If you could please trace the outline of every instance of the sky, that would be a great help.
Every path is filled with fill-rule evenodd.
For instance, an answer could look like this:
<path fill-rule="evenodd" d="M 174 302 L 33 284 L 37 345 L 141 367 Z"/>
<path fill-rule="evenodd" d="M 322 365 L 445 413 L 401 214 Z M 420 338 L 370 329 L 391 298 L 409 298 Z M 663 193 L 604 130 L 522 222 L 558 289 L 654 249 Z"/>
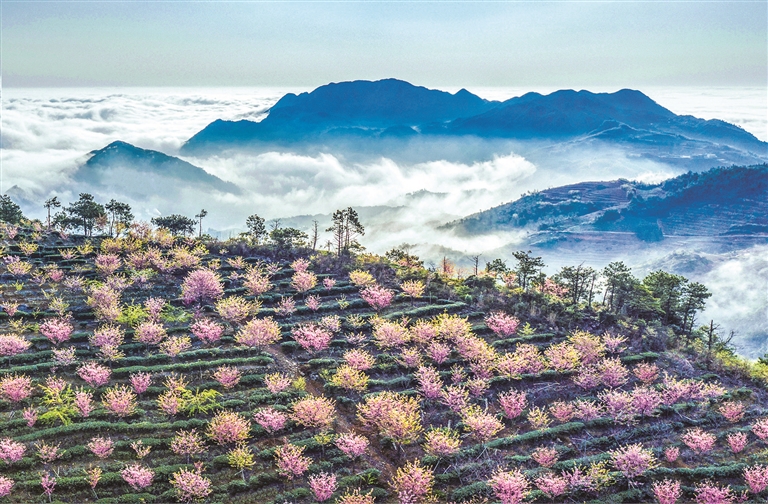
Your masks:
<path fill-rule="evenodd" d="M 743 2 L 518 2 L 264 1 L 260 2 L 108 1 L 1 1 L 2 81 L 3 87 L 168 86 L 317 86 L 334 81 L 394 77 L 427 86 L 617 87 L 674 86 L 765 86 L 768 73 L 767 4 L 764 0 Z"/>

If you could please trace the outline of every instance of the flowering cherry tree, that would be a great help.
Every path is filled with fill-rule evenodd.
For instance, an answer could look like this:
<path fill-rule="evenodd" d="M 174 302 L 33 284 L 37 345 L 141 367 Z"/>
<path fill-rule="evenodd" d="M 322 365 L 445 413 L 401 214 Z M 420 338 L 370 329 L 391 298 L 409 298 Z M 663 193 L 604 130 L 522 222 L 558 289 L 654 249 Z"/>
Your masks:
<path fill-rule="evenodd" d="M 202 475 L 202 467 L 196 467 L 194 471 L 186 469 L 181 469 L 173 474 L 170 480 L 171 485 L 174 487 L 177 497 L 181 502 L 189 503 L 194 501 L 203 499 L 212 492 L 210 480 Z"/>
<path fill-rule="evenodd" d="M 630 482 L 650 469 L 654 467 L 656 460 L 651 450 L 643 448 L 639 443 L 625 446 L 613 451 L 609 452 L 614 465 Z"/>
<path fill-rule="evenodd" d="M 154 472 L 150 469 L 140 464 L 132 464 L 123 469 L 121 473 L 122 478 L 135 490 L 140 490 L 148 487 L 152 484 L 154 477 Z"/>
<path fill-rule="evenodd" d="M 331 498 L 332 495 L 338 487 L 336 474 L 322 473 L 321 474 L 310 476 L 308 479 L 308 483 L 315 499 L 319 502 L 323 502 Z"/>
<path fill-rule="evenodd" d="M 213 373 L 213 378 L 218 382 L 226 389 L 233 389 L 240 381 L 241 377 L 241 373 L 238 368 L 230 366 L 219 366 Z"/>
<path fill-rule="evenodd" d="M 97 388 L 104 385 L 109 382 L 112 372 L 109 368 L 95 362 L 87 362 L 78 369 L 77 374 L 92 387 Z"/>
<path fill-rule="evenodd" d="M 379 311 L 389 306 L 391 303 L 394 296 L 394 291 L 385 288 L 376 284 L 365 287 L 365 288 L 360 291 L 360 295 L 364 301 L 370 305 L 374 310 Z"/>
<path fill-rule="evenodd" d="M 492 312 L 491 314 L 485 317 L 485 325 L 489 328 L 499 337 L 508 337 L 515 333 L 519 324 L 519 319 L 501 312 Z"/>
<path fill-rule="evenodd" d="M 195 303 L 200 304 L 221 298 L 224 294 L 223 284 L 220 276 L 213 271 L 206 269 L 198 269 L 189 273 L 184 280 L 182 284 L 182 298 L 185 304 L 189 305 Z"/>
<path fill-rule="evenodd" d="M 209 423 L 206 435 L 220 445 L 234 444 L 247 440 L 250 434 L 251 425 L 249 420 L 248 420 L 236 412 L 221 410 L 213 417 Z"/>
<path fill-rule="evenodd" d="M 26 449 L 24 445 L 9 438 L 2 438 L 0 441 L 0 459 L 4 461 L 7 465 L 21 460 Z"/>
<path fill-rule="evenodd" d="M 50 340 L 49 341 L 55 345 L 57 345 L 69 340 L 74 329 L 69 319 L 67 318 L 55 318 L 47 321 L 40 325 L 40 333 Z"/>
<path fill-rule="evenodd" d="M 210 345 L 214 344 L 220 340 L 224 330 L 224 328 L 210 319 L 199 319 L 190 326 L 190 332 L 199 339 L 206 345 Z"/>
<path fill-rule="evenodd" d="M 519 504 L 528 496 L 530 484 L 519 468 L 512 472 L 508 472 L 497 470 L 487 483 L 493 491 L 496 498 L 500 500 L 502 504 Z"/>
<path fill-rule="evenodd" d="M 419 460 L 406 464 L 398 469 L 394 477 L 392 478 L 391 485 L 397 494 L 401 504 L 407 504 L 424 502 L 431 492 L 434 482 L 433 471 L 422 466 Z"/>
<path fill-rule="evenodd" d="M 288 443 L 276 448 L 275 453 L 278 472 L 279 473 L 291 480 L 304 474 L 308 469 L 311 463 L 311 459 L 303 455 L 305 448 L 304 446 L 298 446 Z"/>
<path fill-rule="evenodd" d="M 284 428 L 288 418 L 286 414 L 270 407 L 262 409 L 254 413 L 253 417 L 254 421 L 268 432 L 273 435 L 275 432 Z"/>
<path fill-rule="evenodd" d="M 679 500 L 682 495 L 681 485 L 679 481 L 664 479 L 666 480 L 654 482 L 652 488 L 654 495 L 659 502 L 659 504 L 674 504 Z"/>
<path fill-rule="evenodd" d="M 293 403 L 292 408 L 291 419 L 300 425 L 314 429 L 329 429 L 334 422 L 336 414 L 335 403 L 333 400 L 319 396 L 309 396 Z"/>
<path fill-rule="evenodd" d="M 338 437 L 335 442 L 336 446 L 347 456 L 354 460 L 364 454 L 369 444 L 368 439 L 363 436 L 350 433 L 345 433 Z"/>
<path fill-rule="evenodd" d="M 768 486 L 768 466 L 762 465 L 753 465 L 755 466 L 746 467 L 743 472 L 744 478 L 751 492 L 755 494 L 759 494 L 765 490 Z"/>

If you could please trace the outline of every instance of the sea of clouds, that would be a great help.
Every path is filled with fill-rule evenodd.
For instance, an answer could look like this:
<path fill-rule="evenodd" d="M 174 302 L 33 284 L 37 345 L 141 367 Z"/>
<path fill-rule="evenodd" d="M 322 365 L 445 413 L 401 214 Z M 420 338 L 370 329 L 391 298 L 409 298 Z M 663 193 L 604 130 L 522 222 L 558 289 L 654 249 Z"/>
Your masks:
<path fill-rule="evenodd" d="M 511 143 L 480 148 L 467 145 L 469 152 L 483 152 L 476 160 L 447 161 L 438 144 L 428 146 L 426 161 L 404 163 L 383 157 L 360 162 L 329 152 L 305 153 L 277 152 L 182 158 L 243 189 L 241 195 L 209 194 L 177 187 L 178 198 L 166 198 L 161 187 L 154 196 L 139 200 L 94 191 L 99 199 L 127 199 L 140 219 L 172 213 L 194 214 L 203 206 L 210 212 L 204 224 L 224 238 L 242 230 L 246 217 L 253 213 L 307 230 L 315 218 L 322 228 L 329 226 L 328 217 L 336 208 L 358 207 L 368 232 L 362 241 L 369 250 L 380 253 L 404 243 L 416 245 L 415 252 L 436 263 L 444 254 L 460 262 L 468 257 L 519 242 L 522 233 L 500 233 L 468 238 L 438 228 L 444 223 L 515 199 L 526 192 L 587 180 L 631 179 L 654 182 L 680 174 L 677 168 L 631 157 L 617 150 L 526 151 Z M 221 88 L 215 89 L 6 89 L 2 90 L 2 135 L 0 139 L 0 192 L 15 190 L 30 202 L 41 202 L 55 193 L 65 202 L 74 201 L 82 188 L 70 182 L 72 176 L 91 152 L 117 140 L 176 156 L 187 139 L 215 120 L 260 120 L 283 94 L 306 89 Z M 719 258 L 701 279 L 715 291 L 707 316 L 717 316 L 725 328 L 742 328 L 743 341 L 750 341 L 748 355 L 765 345 L 755 339 L 766 334 L 766 288 L 768 272 L 760 249 Z M 764 140 L 768 140 L 768 105 L 764 88 L 653 88 L 642 91 L 675 113 L 722 119 L 740 126 Z M 485 98 L 502 100 L 530 91 L 510 88 L 469 89 Z M 24 209 L 28 216 L 43 217 L 43 208 L 29 203 Z M 743 287 L 746 278 L 751 284 L 749 296 Z M 544 94 L 555 89 L 536 89 Z"/>

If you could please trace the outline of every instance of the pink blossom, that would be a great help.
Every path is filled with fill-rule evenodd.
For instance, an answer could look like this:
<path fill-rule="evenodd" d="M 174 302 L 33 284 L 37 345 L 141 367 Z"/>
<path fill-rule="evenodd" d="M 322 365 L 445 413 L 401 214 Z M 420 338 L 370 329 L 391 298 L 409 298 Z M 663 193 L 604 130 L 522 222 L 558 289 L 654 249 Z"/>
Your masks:
<path fill-rule="evenodd" d="M 403 346 L 408 341 L 409 335 L 407 329 L 400 324 L 395 322 L 385 321 L 374 328 L 373 337 L 378 347 L 384 349 Z"/>
<path fill-rule="evenodd" d="M 709 481 L 705 481 L 696 485 L 695 495 L 696 503 L 699 504 L 734 504 L 735 498 L 729 485 L 723 487 Z"/>
<path fill-rule="evenodd" d="M 313 311 L 317 311 L 320 308 L 321 304 L 320 298 L 316 295 L 311 295 L 306 298 L 305 303 L 305 304 L 309 309 Z"/>
<path fill-rule="evenodd" d="M 134 392 L 139 395 L 145 392 L 149 387 L 151 385 L 152 375 L 148 373 L 144 372 L 130 374 L 129 378 Z"/>
<path fill-rule="evenodd" d="M 507 392 L 499 395 L 499 402 L 502 409 L 508 418 L 513 419 L 520 415 L 527 405 L 526 393 L 513 390 Z"/>
<path fill-rule="evenodd" d="M 598 365 L 601 382 L 605 385 L 612 388 L 620 386 L 624 384 L 628 381 L 628 369 L 623 365 L 619 359 L 615 358 L 608 358 L 602 360 Z"/>
<path fill-rule="evenodd" d="M 11 357 L 24 352 L 31 347 L 31 343 L 23 337 L 15 334 L 5 334 L 0 336 L 0 356 L 6 356 Z"/>
<path fill-rule="evenodd" d="M 607 351 L 612 354 L 617 354 L 622 352 L 626 348 L 624 345 L 627 341 L 627 337 L 620 335 L 613 336 L 608 333 L 605 333 L 602 339 Z"/>
<path fill-rule="evenodd" d="M 407 368 L 413 368 L 418 367 L 421 363 L 421 352 L 416 348 L 406 348 L 401 351 L 399 358 L 397 359 L 398 363 Z"/>
<path fill-rule="evenodd" d="M 96 256 L 94 261 L 97 268 L 102 275 L 107 276 L 112 274 L 120 268 L 121 264 L 121 260 L 119 256 L 115 254 L 100 254 Z"/>
<path fill-rule="evenodd" d="M 650 469 L 655 465 L 655 457 L 651 451 L 643 448 L 641 444 L 632 444 L 609 452 L 614 465 L 627 479 L 632 480 L 641 475 Z"/>
<path fill-rule="evenodd" d="M 304 445 L 300 447 L 295 445 L 286 443 L 275 450 L 277 461 L 278 472 L 291 480 L 296 477 L 301 475 L 308 470 L 312 460 L 302 455 L 305 449 Z"/>
<path fill-rule="evenodd" d="M 82 390 L 78 390 L 75 394 L 74 404 L 77 409 L 79 413 L 82 417 L 88 417 L 93 409 L 94 409 L 92 400 L 93 396 L 92 392 Z"/>
<path fill-rule="evenodd" d="M 121 313 L 120 306 L 120 295 L 116 290 L 105 284 L 91 289 L 90 295 L 87 300 L 87 304 L 93 308 L 96 318 L 108 322 L 115 322 Z"/>
<path fill-rule="evenodd" d="M 602 341 L 596 336 L 584 331 L 576 331 L 569 337 L 568 341 L 578 350 L 582 357 L 582 362 L 588 365 L 596 362 L 605 354 L 605 347 Z"/>
<path fill-rule="evenodd" d="M 335 442 L 336 446 L 346 455 L 352 459 L 354 459 L 364 454 L 369 444 L 368 438 L 350 433 L 339 435 Z"/>
<path fill-rule="evenodd" d="M 333 333 L 338 333 L 341 329 L 341 321 L 338 315 L 331 315 L 325 316 L 320 319 L 319 325 L 325 329 Z"/>
<path fill-rule="evenodd" d="M 743 472 L 744 478 L 752 493 L 758 494 L 764 491 L 768 485 L 768 466 L 762 465 L 756 465 L 745 468 Z"/>
<path fill-rule="evenodd" d="M 434 368 L 422 366 L 413 374 L 419 384 L 419 390 L 426 399 L 430 400 L 434 400 L 440 397 L 443 385 L 439 373 Z"/>
<path fill-rule="evenodd" d="M 593 401 L 583 400 L 578 400 L 574 402 L 575 408 L 574 416 L 583 421 L 590 421 L 599 418 L 603 413 L 603 409 L 601 405 Z"/>
<path fill-rule="evenodd" d="M 654 382 L 658 377 L 659 372 L 657 364 L 639 363 L 633 370 L 633 374 L 641 381 L 645 384 L 650 384 Z"/>
<path fill-rule="evenodd" d="M 438 336 L 437 329 L 434 324 L 421 320 L 419 320 L 410 327 L 409 331 L 411 340 L 419 345 L 427 345 L 436 342 Z"/>
<path fill-rule="evenodd" d="M 654 482 L 652 487 L 654 495 L 659 502 L 659 504 L 675 504 L 682 495 L 681 485 L 679 481 L 669 480 L 671 479 L 666 479 L 660 482 Z"/>
<path fill-rule="evenodd" d="M 719 409 L 721 414 L 725 417 L 728 422 L 734 423 L 739 421 L 743 418 L 745 411 L 745 407 L 743 403 L 735 401 L 726 401 L 721 404 Z"/>
<path fill-rule="evenodd" d="M 706 432 L 699 428 L 692 428 L 681 437 L 683 442 L 693 451 L 698 454 L 706 453 L 712 449 L 716 440 L 715 436 Z"/>
<path fill-rule="evenodd" d="M 439 428 L 428 431 L 425 437 L 424 449 L 426 453 L 433 456 L 444 457 L 455 455 L 459 450 L 461 443 L 458 432 L 451 429 L 443 428 Z"/>
<path fill-rule="evenodd" d="M 515 333 L 519 323 L 519 319 L 501 312 L 492 312 L 491 314 L 485 317 L 485 325 L 489 328 L 499 337 L 508 337 Z"/>
<path fill-rule="evenodd" d="M 336 490 L 338 485 L 336 475 L 326 473 L 323 473 L 316 475 L 308 477 L 308 483 L 316 500 L 319 502 L 323 502 L 329 499 Z"/>
<path fill-rule="evenodd" d="M 572 345 L 566 342 L 550 345 L 545 351 L 545 355 L 551 367 L 557 371 L 561 372 L 576 369 L 580 361 L 580 354 Z"/>
<path fill-rule="evenodd" d="M 272 285 L 268 276 L 258 269 L 254 268 L 249 268 L 246 273 L 243 285 L 248 291 L 250 295 L 257 297 L 272 289 Z"/>
<path fill-rule="evenodd" d="M 647 387 L 636 387 L 632 392 L 632 408 L 638 413 L 643 416 L 650 416 L 662 403 L 663 398 L 660 393 L 654 389 Z"/>
<path fill-rule="evenodd" d="M 426 468 L 422 466 L 420 461 L 408 462 L 405 466 L 399 468 L 391 483 L 399 498 L 401 504 L 407 504 L 420 502 L 431 493 L 434 482 L 434 476 L 431 469 Z"/>
<path fill-rule="evenodd" d="M 240 381 L 241 377 L 241 372 L 236 367 L 226 366 L 220 366 L 214 371 L 213 375 L 214 379 L 222 385 L 226 389 L 234 388 Z"/>
<path fill-rule="evenodd" d="M 50 476 L 47 472 L 42 475 L 41 480 L 41 486 L 43 487 L 44 493 L 48 498 L 50 503 L 52 496 L 52 494 L 55 488 L 56 484 L 56 478 Z"/>
<path fill-rule="evenodd" d="M 430 358 L 437 364 L 441 364 L 447 361 L 451 353 L 451 348 L 446 344 L 434 341 L 429 344 L 427 349 L 427 353 Z"/>
<path fill-rule="evenodd" d="M 124 385 L 117 385 L 117 386 L 107 389 L 102 396 L 102 404 L 111 413 L 119 417 L 124 417 L 132 415 L 136 409 L 136 395 L 131 389 Z"/>
<path fill-rule="evenodd" d="M 302 348 L 311 353 L 315 353 L 327 349 L 330 344 L 333 335 L 325 329 L 315 324 L 305 324 L 295 327 L 292 331 L 292 335 Z"/>
<path fill-rule="evenodd" d="M 344 353 L 343 358 L 348 365 L 354 369 L 361 371 L 369 370 L 375 362 L 374 357 L 364 350 L 353 349 Z"/>
<path fill-rule="evenodd" d="M 319 396 L 309 396 L 295 402 L 292 406 L 292 412 L 291 417 L 295 422 L 308 428 L 323 429 L 330 428 L 336 416 L 335 402 L 333 400 Z"/>
<path fill-rule="evenodd" d="M 189 273 L 184 280 L 182 286 L 182 298 L 184 303 L 188 305 L 194 303 L 202 304 L 207 301 L 211 301 L 221 298 L 224 294 L 223 284 L 220 276 L 216 273 L 207 269 L 198 269 Z"/>
<path fill-rule="evenodd" d="M 190 325 L 190 330 L 192 334 L 201 340 L 204 344 L 209 345 L 213 344 L 219 341 L 223 333 L 223 327 L 209 319 L 201 319 Z"/>
<path fill-rule="evenodd" d="M 607 412 L 616 423 L 627 423 L 633 421 L 638 412 L 634 409 L 633 402 L 633 396 L 629 393 L 624 391 L 610 390 L 597 395 L 603 403 Z"/>
<path fill-rule="evenodd" d="M 152 297 L 144 300 L 144 307 L 148 315 L 150 320 L 155 322 L 159 322 L 162 311 L 167 303 L 165 299 Z"/>
<path fill-rule="evenodd" d="M 664 452 L 666 460 L 671 463 L 675 462 L 678 459 L 679 455 L 679 448 L 675 447 L 667 447 Z"/>
<path fill-rule="evenodd" d="M 760 440 L 765 441 L 768 439 L 768 418 L 763 418 L 755 421 L 751 426 L 753 432 Z"/>
<path fill-rule="evenodd" d="M 68 318 L 57 318 L 44 322 L 40 327 L 40 332 L 54 344 L 57 345 L 69 340 L 74 329 Z"/>
<path fill-rule="evenodd" d="M 296 272 L 307 272 L 310 265 L 310 261 L 304 258 L 300 258 L 293 261 L 289 266 Z"/>
<path fill-rule="evenodd" d="M 208 425 L 207 436 L 212 439 L 218 444 L 223 445 L 245 441 L 249 436 L 251 425 L 250 421 L 239 414 L 231 411 L 222 410 L 215 415 Z"/>
<path fill-rule="evenodd" d="M 256 318 L 251 320 L 236 333 L 235 338 L 235 342 L 240 345 L 261 348 L 278 342 L 282 336 L 280 329 L 280 325 L 270 316 L 265 318 Z"/>
<path fill-rule="evenodd" d="M 109 382 L 112 373 L 110 369 L 95 362 L 87 362 L 78 369 L 77 374 L 92 387 L 97 388 Z"/>
<path fill-rule="evenodd" d="M 336 284 L 336 280 L 330 277 L 327 277 L 323 279 L 323 285 L 327 290 L 331 290 Z"/>
<path fill-rule="evenodd" d="M 531 458 L 543 467 L 551 467 L 558 461 L 559 457 L 557 450 L 555 448 L 547 447 L 539 447 L 531 453 Z"/>
<path fill-rule="evenodd" d="M 86 446 L 91 452 L 99 458 L 103 459 L 109 457 L 113 453 L 114 449 L 114 443 L 110 438 L 94 437 Z"/>
<path fill-rule="evenodd" d="M 7 465 L 21 460 L 26 449 L 24 445 L 9 438 L 2 438 L 0 441 L 0 457 Z"/>
<path fill-rule="evenodd" d="M 18 402 L 23 400 L 30 396 L 32 392 L 32 382 L 30 378 L 24 375 L 5 375 L 0 381 L 0 397 L 12 402 Z"/>
<path fill-rule="evenodd" d="M 567 422 L 571 420 L 575 413 L 575 407 L 573 403 L 571 403 L 560 401 L 556 401 L 549 406 L 549 410 L 556 419 L 561 422 Z"/>
<path fill-rule="evenodd" d="M 76 348 L 73 346 L 66 348 L 52 348 L 53 359 L 56 364 L 60 366 L 67 366 L 72 364 L 76 362 Z"/>
<path fill-rule="evenodd" d="M 529 483 L 519 468 L 512 472 L 506 472 L 499 470 L 494 474 L 488 482 L 488 484 L 492 489 L 496 498 L 500 500 L 502 504 L 520 504 L 526 497 L 528 493 Z"/>
<path fill-rule="evenodd" d="M 135 490 L 140 490 L 148 487 L 152 484 L 154 476 L 154 472 L 150 469 L 140 464 L 132 464 L 123 469 L 121 473 L 122 478 Z"/>
<path fill-rule="evenodd" d="M 254 413 L 253 417 L 254 421 L 271 434 L 273 434 L 277 431 L 283 429 L 288 419 L 287 415 L 270 407 L 268 408 L 262 409 Z"/>
<path fill-rule="evenodd" d="M 195 429 L 188 431 L 177 431 L 171 442 L 170 447 L 175 454 L 187 457 L 187 462 L 189 462 L 189 457 L 201 453 L 205 451 L 204 443 L 202 439 Z"/>
<path fill-rule="evenodd" d="M 267 388 L 271 394 L 277 394 L 282 392 L 291 386 L 292 381 L 289 377 L 282 375 L 279 373 L 273 373 L 265 376 L 265 384 Z"/>
<path fill-rule="evenodd" d="M 38 457 L 46 463 L 50 463 L 56 460 L 62 456 L 62 453 L 60 449 L 60 444 L 49 444 L 44 441 L 41 441 L 35 444 L 37 451 Z"/>
<path fill-rule="evenodd" d="M 200 471 L 190 471 L 186 469 L 181 469 L 172 475 L 170 481 L 171 485 L 175 488 L 178 499 L 183 502 L 190 502 L 204 498 L 212 492 L 211 488 L 211 481 L 200 474 Z"/>
<path fill-rule="evenodd" d="M 496 364 L 500 374 L 503 376 L 517 378 L 524 374 L 537 374 L 544 370 L 545 364 L 539 348 L 531 344 L 519 344 L 513 353 L 507 353 L 502 355 L 498 360 Z"/>
<path fill-rule="evenodd" d="M 292 315 L 296 311 L 296 307 L 295 302 L 292 297 L 281 297 L 275 310 L 275 313 L 279 316 L 284 317 L 288 317 Z"/>
<path fill-rule="evenodd" d="M 461 413 L 462 421 L 466 429 L 481 442 L 485 443 L 490 440 L 499 432 L 504 428 L 503 424 L 493 415 L 484 412 L 477 406 L 465 408 Z"/>
<path fill-rule="evenodd" d="M 544 493 L 548 498 L 553 499 L 565 493 L 567 489 L 568 485 L 566 478 L 550 473 L 548 473 L 534 480 L 534 483 L 538 489 Z"/>
<path fill-rule="evenodd" d="M 440 402 L 456 414 L 465 408 L 466 408 L 469 402 L 469 395 L 467 390 L 464 386 L 458 385 L 449 385 L 440 391 Z"/>
<path fill-rule="evenodd" d="M 23 417 L 27 422 L 27 426 L 30 427 L 34 426 L 38 418 L 38 411 L 34 408 L 30 407 L 23 410 Z"/>
<path fill-rule="evenodd" d="M 15 482 L 11 479 L 4 476 L 0 476 L 0 498 L 4 497 L 9 495 L 13 487 Z"/>
<path fill-rule="evenodd" d="M 123 332 L 119 327 L 109 325 L 111 326 L 103 326 L 96 330 L 89 340 L 91 345 L 98 348 L 107 347 L 117 347 L 123 344 L 124 338 Z"/>
<path fill-rule="evenodd" d="M 300 293 L 303 293 L 315 287 L 317 283 L 317 278 L 315 274 L 311 272 L 307 271 L 296 271 L 293 275 L 291 281 L 291 286 L 295 289 Z"/>
<path fill-rule="evenodd" d="M 376 284 L 365 287 L 360 292 L 362 299 L 377 311 L 387 307 L 390 305 L 394 296 L 394 291 L 385 288 Z"/>
<path fill-rule="evenodd" d="M 739 453 L 744 450 L 748 442 L 746 433 L 742 432 L 738 432 L 727 435 L 727 441 L 733 453 L 735 454 Z"/>
<path fill-rule="evenodd" d="M 157 345 L 168 335 L 163 325 L 155 321 L 150 320 L 143 322 L 136 327 L 134 335 L 135 340 L 146 345 Z"/>

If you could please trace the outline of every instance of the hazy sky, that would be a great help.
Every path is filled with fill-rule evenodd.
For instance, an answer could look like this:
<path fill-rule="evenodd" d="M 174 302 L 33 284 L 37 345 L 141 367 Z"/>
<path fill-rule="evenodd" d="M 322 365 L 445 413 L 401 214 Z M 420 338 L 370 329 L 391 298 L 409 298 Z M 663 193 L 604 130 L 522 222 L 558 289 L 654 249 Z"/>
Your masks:
<path fill-rule="evenodd" d="M 47 1 L 43 2 L 2 0 L 2 72 L 3 86 L 314 86 L 333 81 L 395 77 L 430 86 L 473 86 L 636 87 L 661 85 L 765 86 L 768 73 L 767 2 L 447 2 L 321 2 Z"/>

